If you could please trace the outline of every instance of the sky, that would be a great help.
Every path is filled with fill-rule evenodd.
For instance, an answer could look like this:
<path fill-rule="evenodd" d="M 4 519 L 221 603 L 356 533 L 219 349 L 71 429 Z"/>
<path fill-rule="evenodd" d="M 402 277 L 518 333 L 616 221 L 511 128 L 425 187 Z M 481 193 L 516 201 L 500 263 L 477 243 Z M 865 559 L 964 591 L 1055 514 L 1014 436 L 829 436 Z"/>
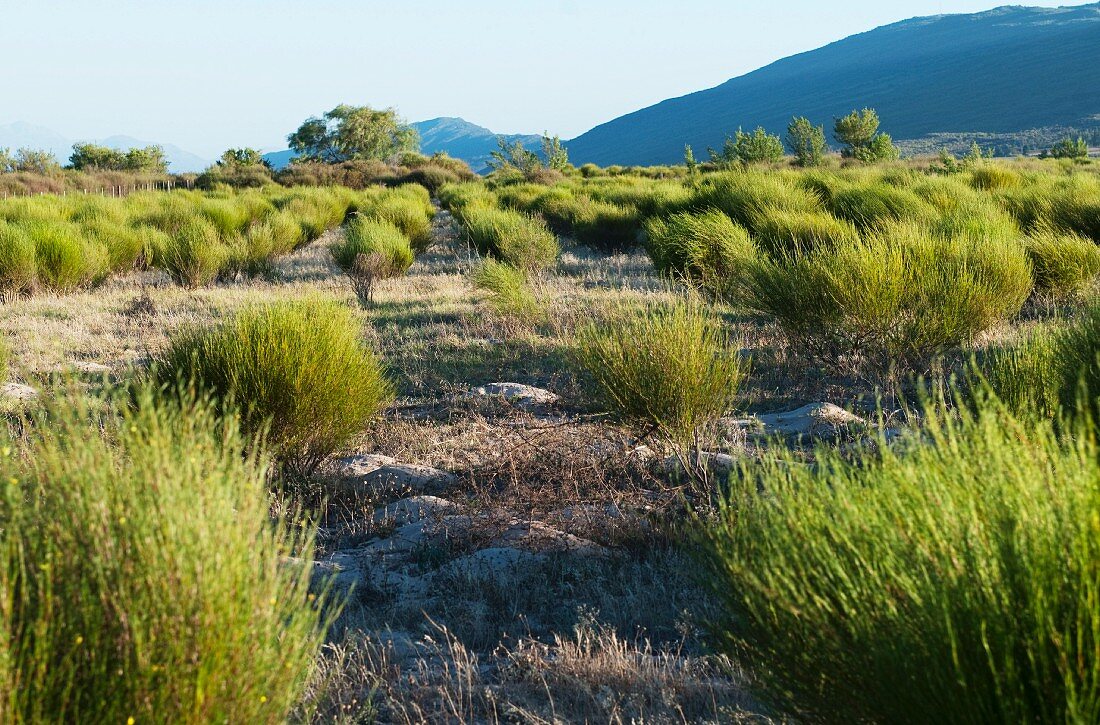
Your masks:
<path fill-rule="evenodd" d="M 176 145 L 211 159 L 230 147 L 286 148 L 285 137 L 310 115 L 318 115 L 340 103 L 396 108 L 410 121 L 457 115 L 501 133 L 552 133 L 570 139 L 600 123 L 668 98 L 711 87 L 794 53 L 810 50 L 847 36 L 914 16 L 986 10 L 1010 0 L 853 0 L 828 4 L 815 0 L 545 0 L 341 0 L 0 0 L 4 40 L 0 47 L 0 125 L 21 121 L 47 127 L 70 138 L 99 138 L 120 134 Z M 1051 7 L 1089 3 L 1067 1 L 1011 0 L 1016 3 Z"/>

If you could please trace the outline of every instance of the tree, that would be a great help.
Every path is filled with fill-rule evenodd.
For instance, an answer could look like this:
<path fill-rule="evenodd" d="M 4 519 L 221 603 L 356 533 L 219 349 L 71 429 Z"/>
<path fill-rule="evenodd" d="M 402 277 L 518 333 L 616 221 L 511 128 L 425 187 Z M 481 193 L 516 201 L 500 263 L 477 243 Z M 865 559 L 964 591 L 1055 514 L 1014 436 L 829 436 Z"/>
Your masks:
<path fill-rule="evenodd" d="M 712 161 L 719 165 L 727 168 L 736 163 L 746 165 L 755 163 L 774 162 L 781 160 L 784 154 L 782 140 L 776 135 L 768 134 L 764 128 L 758 126 L 751 135 L 739 129 L 734 138 L 727 138 L 722 151 L 718 153 L 709 148 L 709 153 Z"/>
<path fill-rule="evenodd" d="M 73 152 L 69 158 L 70 167 L 76 170 L 100 170 L 166 173 L 168 166 L 162 147 L 154 145 L 143 148 L 134 148 L 124 151 L 92 143 L 79 143 L 73 145 Z"/>
<path fill-rule="evenodd" d="M 545 159 L 547 167 L 563 172 L 567 170 L 569 166 L 568 153 L 561 143 L 560 137 L 556 135 L 551 137 L 544 131 L 541 144 L 543 155 Z"/>
<path fill-rule="evenodd" d="M 1083 138 L 1079 137 L 1075 140 L 1070 138 L 1063 139 L 1054 144 L 1050 150 L 1049 155 L 1055 158 L 1063 158 L 1076 159 L 1088 157 L 1088 144 Z"/>
<path fill-rule="evenodd" d="M 225 151 L 216 163 L 219 166 L 229 168 L 260 166 L 271 167 L 263 157 L 260 151 L 249 147 L 242 148 L 232 148 Z"/>
<path fill-rule="evenodd" d="M 21 148 L 17 152 L 14 159 L 14 170 L 17 171 L 44 174 L 51 174 L 60 170 L 61 166 L 50 152 Z"/>
<path fill-rule="evenodd" d="M 0 147 L 0 173 L 9 173 L 15 171 L 16 160 L 9 148 Z"/>
<path fill-rule="evenodd" d="M 861 111 L 853 111 L 847 116 L 835 119 L 834 136 L 844 147 L 841 152 L 844 157 L 866 162 L 872 162 L 899 158 L 899 152 L 888 134 L 878 132 L 880 121 L 875 109 L 865 108 Z"/>
<path fill-rule="evenodd" d="M 488 166 L 495 171 L 499 171 L 512 169 L 517 170 L 527 176 L 542 168 L 542 162 L 538 154 L 525 147 L 522 142 L 518 140 L 510 144 L 506 141 L 504 136 L 497 137 L 498 150 L 491 152 Z"/>
<path fill-rule="evenodd" d="M 794 117 L 787 128 L 786 144 L 788 148 L 794 155 L 798 165 L 804 167 L 819 166 L 828 150 L 824 129 L 820 126 L 814 126 L 806 117 Z"/>
<path fill-rule="evenodd" d="M 687 169 L 688 178 L 693 180 L 696 179 L 699 173 L 698 167 L 698 163 L 694 155 L 693 149 L 691 145 L 685 145 L 684 156 L 685 165 Z"/>
<path fill-rule="evenodd" d="M 286 138 L 300 160 L 339 163 L 346 161 L 371 159 L 386 160 L 403 152 L 419 150 L 419 134 L 401 118 L 393 108 L 378 110 L 365 106 L 353 106 L 342 104 L 318 118 L 310 117 L 293 133 Z"/>

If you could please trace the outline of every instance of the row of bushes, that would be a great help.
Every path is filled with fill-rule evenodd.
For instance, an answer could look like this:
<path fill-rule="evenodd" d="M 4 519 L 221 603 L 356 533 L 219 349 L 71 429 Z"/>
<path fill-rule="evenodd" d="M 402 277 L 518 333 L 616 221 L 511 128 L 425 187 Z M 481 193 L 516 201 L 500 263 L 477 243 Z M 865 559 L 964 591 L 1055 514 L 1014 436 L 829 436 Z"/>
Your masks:
<path fill-rule="evenodd" d="M 143 192 L 120 198 L 93 196 L 48 196 L 0 201 L 0 294 L 15 295 L 42 289 L 62 293 L 95 285 L 110 275 L 145 266 L 166 270 L 178 282 L 196 288 L 222 275 L 264 272 L 273 258 L 317 238 L 326 230 L 342 223 L 349 212 L 362 208 L 380 208 L 419 241 L 429 238 L 429 227 L 422 210 L 429 203 L 426 192 L 395 191 L 387 195 L 377 189 L 360 192 L 339 188 L 269 188 L 238 193 L 228 190 L 206 193 L 191 191 Z"/>
<path fill-rule="evenodd" d="M 719 486 L 717 515 L 699 518 L 698 559 L 722 612 L 710 622 L 714 646 L 752 663 L 763 699 L 797 718 L 826 722 L 1094 722 L 1100 715 L 1100 457 L 1095 414 L 1100 408 L 1100 307 L 1057 335 L 1055 365 L 1044 368 L 1044 387 L 1056 389 L 1057 427 L 1034 399 L 998 399 L 980 378 L 953 402 L 925 399 L 919 435 L 844 452 L 818 447 L 812 465 L 783 446 L 741 461 L 739 469 Z M 732 409 L 746 367 L 719 319 L 696 301 L 665 308 L 621 312 L 579 331 L 575 356 L 607 410 L 645 434 L 657 432 L 680 451 L 691 448 L 700 428 Z M 1013 383 L 1011 369 L 999 377 Z"/>

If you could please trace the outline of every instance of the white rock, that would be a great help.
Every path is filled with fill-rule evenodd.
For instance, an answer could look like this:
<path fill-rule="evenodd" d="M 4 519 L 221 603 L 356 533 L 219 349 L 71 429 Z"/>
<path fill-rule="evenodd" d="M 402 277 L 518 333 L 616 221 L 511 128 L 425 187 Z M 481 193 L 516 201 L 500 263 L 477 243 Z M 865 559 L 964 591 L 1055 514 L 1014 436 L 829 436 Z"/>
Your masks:
<path fill-rule="evenodd" d="M 863 419 L 831 403 L 813 403 L 791 411 L 759 416 L 759 420 L 765 427 L 767 433 L 776 433 L 791 437 L 822 437 L 835 436 L 844 429 L 851 426 L 865 424 Z"/>
<path fill-rule="evenodd" d="M 586 539 L 561 531 L 539 521 L 515 521 L 506 530 L 492 540 L 490 547 L 517 548 L 539 553 L 550 552 L 563 552 L 588 555 L 607 555 L 605 548 Z"/>
<path fill-rule="evenodd" d="M 16 383 L 7 383 L 0 386 L 0 398 L 17 401 L 33 400 L 39 397 L 39 391 L 33 387 Z"/>
<path fill-rule="evenodd" d="M 377 455 L 359 455 L 338 460 L 335 465 L 335 474 L 342 481 L 343 487 L 347 492 L 365 491 L 375 495 L 411 493 L 445 492 L 457 483 L 457 477 L 445 471 L 427 466 L 399 463 L 393 458 Z"/>
<path fill-rule="evenodd" d="M 738 459 L 734 456 L 726 453 L 719 453 L 703 451 L 698 454 L 698 461 L 690 461 L 695 465 L 702 464 L 710 475 L 726 478 L 736 469 Z M 670 455 L 663 462 L 664 469 L 670 476 L 677 477 L 684 474 L 684 468 L 679 458 L 674 455 Z"/>
<path fill-rule="evenodd" d="M 433 496 L 423 495 L 405 498 L 378 509 L 374 512 L 373 519 L 375 523 L 391 523 L 397 526 L 418 522 L 427 518 L 440 518 L 445 515 L 456 512 L 460 507 L 456 504 L 445 499 Z"/>
<path fill-rule="evenodd" d="M 551 404 L 560 400 L 560 396 L 547 390 L 523 384 L 511 382 L 491 383 L 474 389 L 473 394 L 477 396 L 503 398 L 507 401 L 521 405 L 538 405 Z"/>

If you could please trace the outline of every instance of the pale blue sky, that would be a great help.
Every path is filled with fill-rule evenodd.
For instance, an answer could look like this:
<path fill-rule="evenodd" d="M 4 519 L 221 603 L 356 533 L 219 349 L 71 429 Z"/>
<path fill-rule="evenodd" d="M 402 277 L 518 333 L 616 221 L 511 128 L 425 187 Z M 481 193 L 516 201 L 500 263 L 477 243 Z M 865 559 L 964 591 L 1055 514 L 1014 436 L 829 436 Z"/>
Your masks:
<path fill-rule="evenodd" d="M 180 146 L 211 158 L 230 146 L 285 147 L 284 137 L 304 119 L 342 102 L 397 107 L 410 120 L 457 115 L 500 132 L 551 132 L 570 138 L 601 122 L 667 98 L 710 87 L 782 57 L 908 17 L 951 12 L 973 12 L 997 6 L 996 0 L 851 0 L 841 3 L 800 0 L 747 2 L 712 0 L 451 0 L 389 1 L 351 0 L 0 0 L 0 124 L 26 120 L 78 139 L 123 134 Z M 1087 4 L 1037 1 L 1026 4 L 1050 6 Z"/>

